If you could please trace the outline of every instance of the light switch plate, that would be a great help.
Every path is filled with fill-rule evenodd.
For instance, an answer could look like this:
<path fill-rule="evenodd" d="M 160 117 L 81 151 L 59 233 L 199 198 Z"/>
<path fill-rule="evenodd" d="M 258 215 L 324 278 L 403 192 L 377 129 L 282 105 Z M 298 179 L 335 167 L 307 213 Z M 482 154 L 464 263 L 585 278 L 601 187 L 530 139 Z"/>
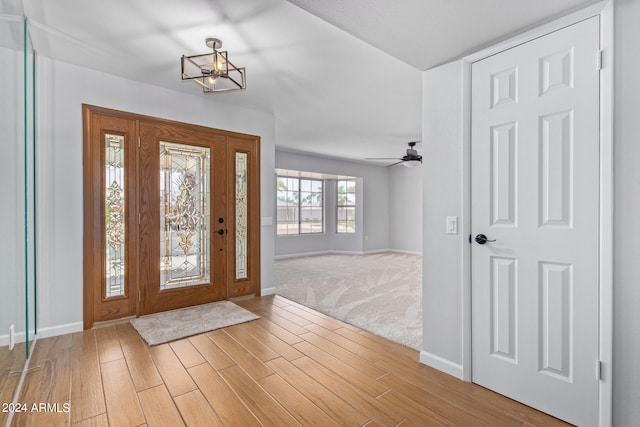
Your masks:
<path fill-rule="evenodd" d="M 449 234 L 457 234 L 458 232 L 458 220 L 457 216 L 447 216 L 446 219 L 446 233 Z"/>

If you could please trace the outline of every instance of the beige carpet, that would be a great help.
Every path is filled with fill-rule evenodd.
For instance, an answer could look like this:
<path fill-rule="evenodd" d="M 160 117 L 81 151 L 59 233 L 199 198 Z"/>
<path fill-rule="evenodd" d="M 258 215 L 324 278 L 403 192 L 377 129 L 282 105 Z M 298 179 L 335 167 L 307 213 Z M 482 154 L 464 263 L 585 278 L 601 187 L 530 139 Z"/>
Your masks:
<path fill-rule="evenodd" d="M 182 309 L 163 312 L 132 319 L 131 323 L 145 341 L 152 346 L 217 329 L 257 319 L 260 317 L 229 301 L 221 301 Z"/>
<path fill-rule="evenodd" d="M 414 349 L 420 350 L 422 341 L 422 265 L 420 256 L 394 253 L 382 253 L 366 255 L 327 255 L 279 260 L 275 263 L 276 293 L 304 305 Z"/>

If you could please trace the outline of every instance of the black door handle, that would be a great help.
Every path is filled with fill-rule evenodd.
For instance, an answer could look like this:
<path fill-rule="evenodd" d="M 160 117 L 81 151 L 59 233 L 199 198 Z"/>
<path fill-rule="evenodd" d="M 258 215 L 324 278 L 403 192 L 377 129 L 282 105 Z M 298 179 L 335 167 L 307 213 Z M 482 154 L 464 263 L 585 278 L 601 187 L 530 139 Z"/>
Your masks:
<path fill-rule="evenodd" d="M 493 240 L 487 238 L 487 236 L 483 234 L 478 234 L 474 239 L 476 243 L 483 245 L 487 243 L 488 242 L 494 242 L 497 240 L 493 239 Z"/>
<path fill-rule="evenodd" d="M 223 229 L 219 229 L 217 233 L 220 235 L 224 235 L 225 234 L 225 230 Z"/>

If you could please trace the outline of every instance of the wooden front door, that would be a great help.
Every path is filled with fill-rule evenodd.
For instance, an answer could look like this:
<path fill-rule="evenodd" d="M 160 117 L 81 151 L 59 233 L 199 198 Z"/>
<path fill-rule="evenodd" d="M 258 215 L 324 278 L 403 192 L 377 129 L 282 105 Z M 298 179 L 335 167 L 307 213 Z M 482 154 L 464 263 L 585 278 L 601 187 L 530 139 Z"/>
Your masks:
<path fill-rule="evenodd" d="M 85 130 L 84 158 L 85 204 L 85 329 L 95 322 L 180 308 L 259 292 L 259 175 L 258 137 L 246 135 L 88 106 L 84 106 Z"/>

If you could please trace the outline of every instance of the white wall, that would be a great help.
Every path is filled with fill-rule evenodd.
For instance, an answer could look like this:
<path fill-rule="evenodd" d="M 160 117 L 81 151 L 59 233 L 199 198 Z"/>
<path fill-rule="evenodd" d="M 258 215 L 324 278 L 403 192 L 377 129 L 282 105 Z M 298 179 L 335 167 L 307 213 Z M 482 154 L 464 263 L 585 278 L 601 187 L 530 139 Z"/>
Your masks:
<path fill-rule="evenodd" d="M 420 253 L 422 251 L 423 173 L 425 165 L 409 168 L 398 165 L 389 169 L 389 213 L 390 223 L 389 248 L 395 250 Z"/>
<path fill-rule="evenodd" d="M 46 58 L 38 58 L 38 139 L 41 147 L 38 166 L 40 175 L 39 186 L 39 285 L 38 289 L 39 333 L 45 336 L 78 330 L 82 327 L 83 251 L 82 138 L 82 103 L 261 136 L 261 213 L 267 216 L 274 211 L 275 202 L 274 157 L 275 134 L 274 119 L 272 115 L 225 104 L 214 95 L 186 94 L 132 81 Z M 274 248 L 273 227 L 263 227 L 261 239 L 261 284 L 263 293 L 274 292 Z"/>
<path fill-rule="evenodd" d="M 640 376 L 638 369 L 640 350 L 640 190 L 640 82 L 640 56 L 637 51 L 640 38 L 640 0 L 615 0 L 615 52 L 614 169 L 615 202 L 614 209 L 614 414 L 614 425 L 619 426 L 638 425 L 640 418 Z"/>
<path fill-rule="evenodd" d="M 614 175 L 614 341 L 613 394 L 614 426 L 637 425 L 640 414 L 640 378 L 638 374 L 638 356 L 640 352 L 640 203 L 640 123 L 638 116 L 640 110 L 640 57 L 636 46 L 640 37 L 640 0 L 615 0 Z M 423 269 L 424 352 L 434 356 L 431 360 L 443 369 L 460 367 L 462 360 L 462 294 L 460 256 L 460 240 L 466 236 L 447 236 L 441 231 L 445 215 L 461 215 L 462 170 L 461 63 L 457 61 L 425 72 L 423 76 L 423 139 L 434 143 L 425 149 L 424 198 Z M 444 181 L 451 183 L 442 189 Z"/>
<path fill-rule="evenodd" d="M 0 299 L 0 346 L 8 345 L 8 334 L 10 325 L 14 324 L 16 333 L 20 334 L 20 341 L 24 341 L 25 316 L 24 253 L 24 156 L 23 69 L 23 53 L 18 50 L 0 48 L 0 128 L 0 148 L 2 155 L 0 162 L 0 184 L 0 199 L 2 203 L 0 210 L 0 222 L 3 226 L 2 241 L 0 248 L 0 291 L 3 295 Z"/>
<path fill-rule="evenodd" d="M 325 236 L 312 235 L 304 236 L 280 236 L 276 238 L 276 255 L 306 253 L 330 250 L 355 251 L 369 251 L 389 248 L 389 178 L 388 169 L 365 164 L 276 150 L 275 164 L 277 168 L 337 175 L 360 177 L 362 181 L 357 181 L 358 187 L 362 189 L 362 217 L 357 217 L 357 227 L 362 233 L 361 238 L 359 232 L 352 236 L 332 233 Z M 361 246 L 357 243 L 360 238 Z M 358 223 L 364 225 L 359 228 Z"/>
<path fill-rule="evenodd" d="M 457 61 L 425 72 L 423 76 L 423 169 L 423 317 L 423 354 L 429 357 L 432 364 L 444 363 L 441 369 L 462 369 L 462 309 L 461 300 L 462 290 L 460 248 L 464 235 L 445 235 L 445 216 L 461 216 L 462 206 L 462 73 L 461 62 Z"/>

